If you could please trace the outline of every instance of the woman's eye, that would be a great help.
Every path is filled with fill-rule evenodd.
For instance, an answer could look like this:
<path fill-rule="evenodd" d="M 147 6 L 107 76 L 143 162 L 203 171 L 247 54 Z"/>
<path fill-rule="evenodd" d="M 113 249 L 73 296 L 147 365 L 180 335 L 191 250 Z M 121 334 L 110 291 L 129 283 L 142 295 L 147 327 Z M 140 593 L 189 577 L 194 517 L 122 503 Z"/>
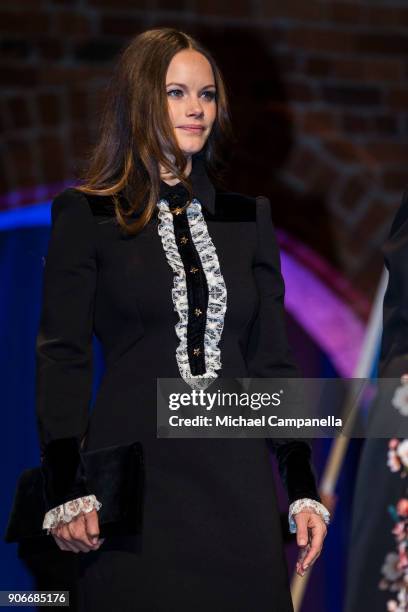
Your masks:
<path fill-rule="evenodd" d="M 216 95 L 216 92 L 214 91 L 207 91 L 203 92 L 203 95 L 207 95 L 209 100 L 211 100 L 215 99 Z"/>
<path fill-rule="evenodd" d="M 171 97 L 180 97 L 179 94 L 183 95 L 183 91 L 180 89 L 173 89 L 167 91 L 167 95 Z M 208 100 L 214 100 L 216 96 L 216 92 L 214 91 L 206 91 L 201 95 L 206 96 Z"/>
<path fill-rule="evenodd" d="M 178 92 L 183 93 L 182 90 L 178 89 L 172 89 L 174 90 L 169 90 L 167 93 L 167 95 L 174 94 L 172 93 Z M 178 97 L 176 96 L 171 96 L 174 97 Z"/>

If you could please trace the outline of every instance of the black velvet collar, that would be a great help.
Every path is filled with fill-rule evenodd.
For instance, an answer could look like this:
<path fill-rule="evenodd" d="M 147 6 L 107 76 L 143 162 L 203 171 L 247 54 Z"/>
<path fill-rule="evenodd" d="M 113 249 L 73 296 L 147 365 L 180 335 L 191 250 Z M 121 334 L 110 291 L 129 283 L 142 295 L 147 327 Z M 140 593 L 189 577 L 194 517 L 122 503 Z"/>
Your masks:
<path fill-rule="evenodd" d="M 208 221 L 227 222 L 237 222 L 256 221 L 256 207 L 255 198 L 239 193 L 217 189 L 213 185 L 208 175 L 203 154 L 200 152 L 192 156 L 192 169 L 190 175 L 194 196 L 200 201 L 204 218 Z M 173 205 L 182 206 L 186 201 L 189 193 L 180 182 L 172 186 L 160 180 L 160 190 L 159 195 L 169 201 L 170 209 Z M 111 197 L 97 196 L 86 194 L 87 199 L 94 217 L 115 217 L 113 201 Z M 156 218 L 158 211 L 156 208 L 155 214 Z"/>
<path fill-rule="evenodd" d="M 197 198 L 204 207 L 213 215 L 215 211 L 215 189 L 207 173 L 203 155 L 200 151 L 192 156 L 192 168 L 189 177 L 191 181 L 193 189 L 193 196 Z M 188 192 L 180 181 L 174 185 L 170 185 L 162 180 L 160 182 L 160 196 L 168 200 L 171 207 L 181 205 L 187 201 L 188 196 Z"/>

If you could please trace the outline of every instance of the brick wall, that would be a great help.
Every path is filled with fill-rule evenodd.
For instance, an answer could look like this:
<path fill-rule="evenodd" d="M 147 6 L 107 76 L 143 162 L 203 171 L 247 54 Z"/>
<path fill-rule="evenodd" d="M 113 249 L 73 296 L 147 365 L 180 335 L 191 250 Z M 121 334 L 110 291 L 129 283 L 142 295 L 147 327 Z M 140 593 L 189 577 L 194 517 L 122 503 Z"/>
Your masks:
<path fill-rule="evenodd" d="M 135 34 L 150 27 L 170 24 L 197 36 L 210 47 L 224 70 L 229 87 L 234 123 L 241 145 L 233 154 L 233 170 L 230 177 L 230 189 L 272 197 L 275 222 L 320 251 L 369 297 L 373 295 L 382 265 L 380 248 L 407 183 L 408 135 L 408 7 L 405 1 L 379 0 L 330 1 L 326 0 L 239 0 L 223 3 L 207 0 L 137 2 L 133 0 L 16 0 L 0 9 L 1 58 L 0 62 L 1 98 L 0 193 L 4 207 L 15 205 L 15 192 L 31 194 L 32 185 L 55 185 L 73 178 L 94 135 L 99 105 L 115 54 Z"/>

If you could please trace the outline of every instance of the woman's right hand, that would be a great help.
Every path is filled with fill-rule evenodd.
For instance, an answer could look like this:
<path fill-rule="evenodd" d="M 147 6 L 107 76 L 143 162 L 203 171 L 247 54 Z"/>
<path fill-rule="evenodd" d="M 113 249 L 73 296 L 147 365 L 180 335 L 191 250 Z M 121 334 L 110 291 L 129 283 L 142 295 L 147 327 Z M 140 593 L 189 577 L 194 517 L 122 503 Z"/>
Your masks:
<path fill-rule="evenodd" d="M 99 539 L 99 523 L 97 510 L 95 509 L 87 513 L 82 513 L 75 517 L 69 523 L 60 522 L 57 527 L 51 529 L 51 533 L 60 549 L 64 551 L 71 551 L 76 553 L 81 552 L 88 552 L 92 550 L 98 550 L 101 545 L 104 541 L 104 538 Z"/>

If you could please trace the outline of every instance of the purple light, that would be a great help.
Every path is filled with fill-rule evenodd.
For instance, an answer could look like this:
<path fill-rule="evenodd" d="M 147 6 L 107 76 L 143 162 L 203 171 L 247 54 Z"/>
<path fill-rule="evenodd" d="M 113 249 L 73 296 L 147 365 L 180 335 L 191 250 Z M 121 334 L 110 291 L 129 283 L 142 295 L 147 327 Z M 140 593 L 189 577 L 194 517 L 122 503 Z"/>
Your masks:
<path fill-rule="evenodd" d="M 341 377 L 352 377 L 357 363 L 364 336 L 364 324 L 360 321 L 351 308 L 342 300 L 310 270 L 305 267 L 291 255 L 282 249 L 281 254 L 282 273 L 284 277 L 286 286 L 285 305 L 287 310 L 331 359 Z"/>

